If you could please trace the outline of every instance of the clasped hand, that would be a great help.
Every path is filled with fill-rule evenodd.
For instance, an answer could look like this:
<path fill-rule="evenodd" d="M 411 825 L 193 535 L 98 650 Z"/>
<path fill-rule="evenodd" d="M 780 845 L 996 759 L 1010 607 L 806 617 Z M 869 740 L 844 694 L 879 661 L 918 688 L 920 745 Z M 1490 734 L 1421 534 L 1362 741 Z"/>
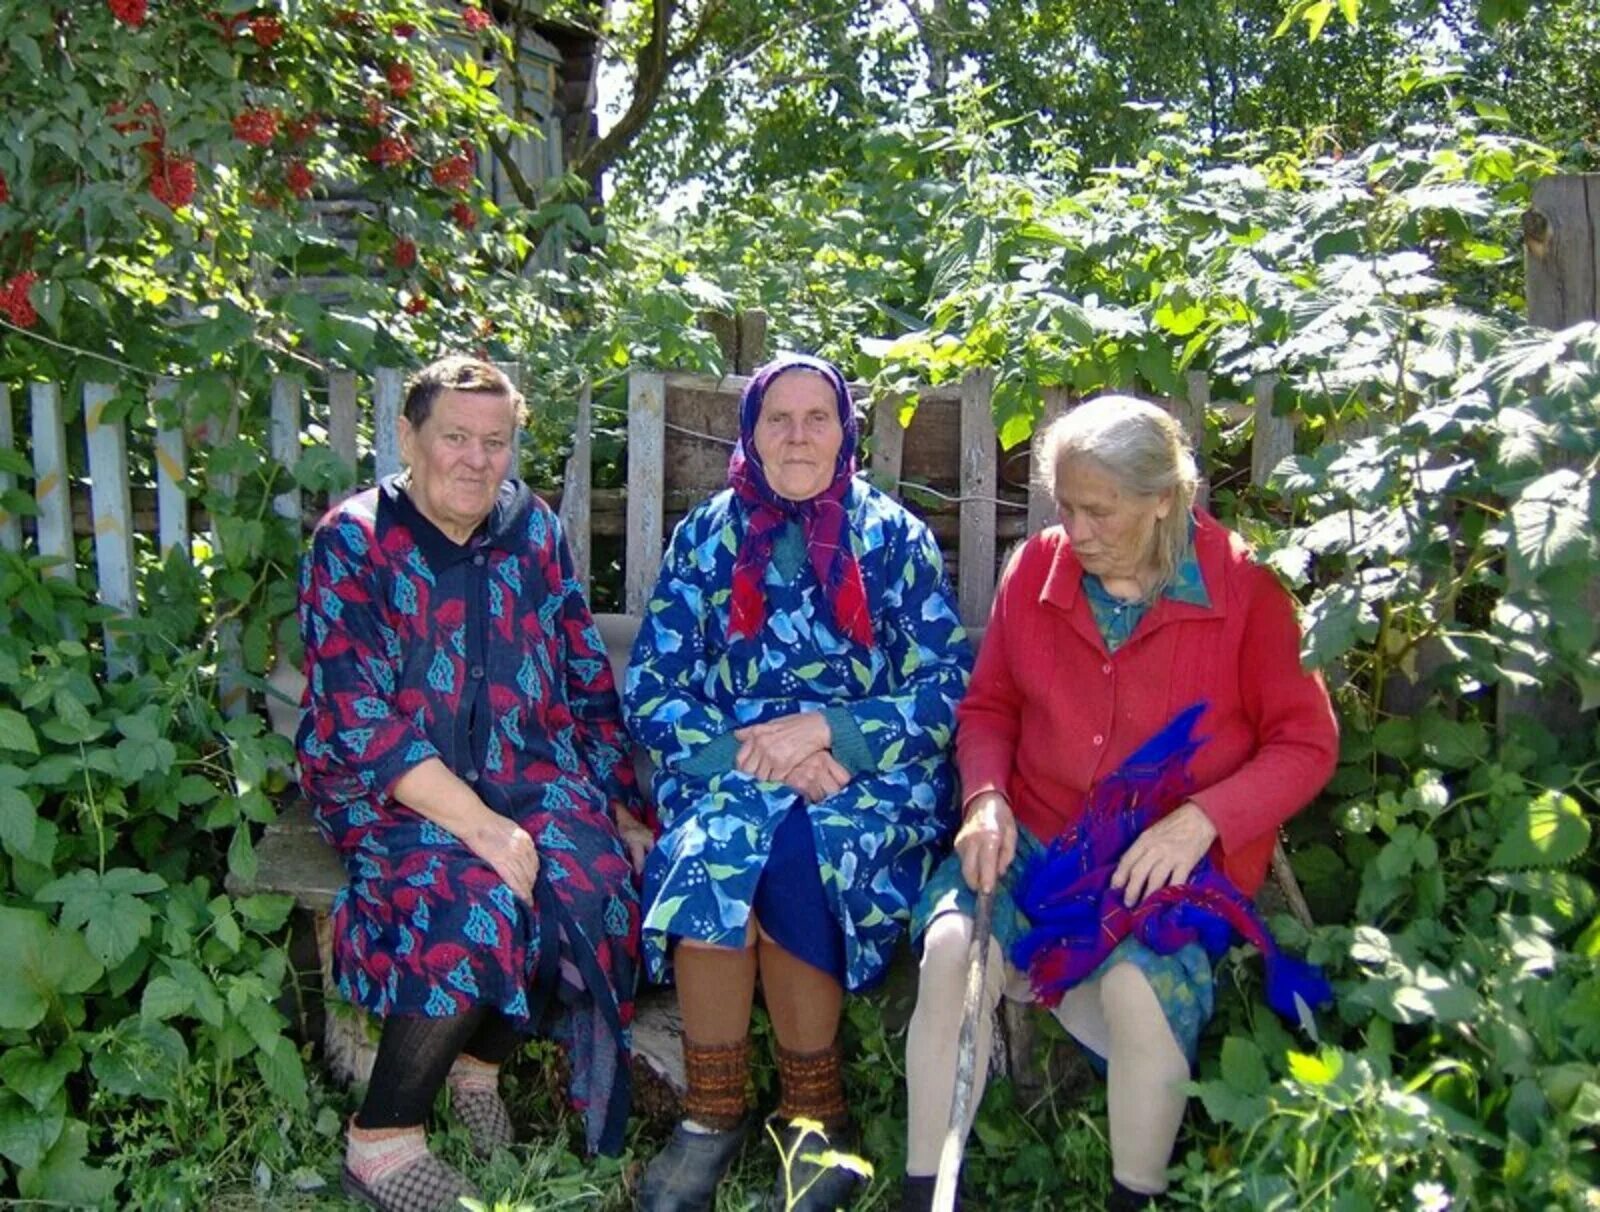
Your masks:
<path fill-rule="evenodd" d="M 1123 854 L 1111 878 L 1110 888 L 1123 890 L 1125 907 L 1133 908 L 1147 896 L 1167 886 L 1186 882 L 1217 836 L 1216 828 L 1199 804 L 1190 800 L 1142 832 Z"/>
<path fill-rule="evenodd" d="M 850 779 L 849 773 L 831 754 L 832 733 L 826 719 L 820 712 L 807 711 L 734 730 L 734 735 L 741 743 L 733 765 L 737 770 L 761 780 L 785 783 L 803 795 L 810 802 L 818 802 L 843 789 Z"/>
<path fill-rule="evenodd" d="M 485 809 L 474 828 L 461 840 L 494 870 L 520 900 L 532 904 L 533 888 L 541 863 L 532 837 L 513 820 Z"/>

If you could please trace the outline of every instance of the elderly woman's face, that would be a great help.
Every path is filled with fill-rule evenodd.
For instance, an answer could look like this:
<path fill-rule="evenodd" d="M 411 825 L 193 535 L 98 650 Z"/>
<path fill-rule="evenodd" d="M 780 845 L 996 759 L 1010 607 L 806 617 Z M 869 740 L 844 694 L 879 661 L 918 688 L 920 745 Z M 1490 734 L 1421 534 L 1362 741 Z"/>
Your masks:
<path fill-rule="evenodd" d="M 493 508 L 501 483 L 509 473 L 513 455 L 513 410 L 510 398 L 489 393 L 446 390 L 437 397 L 425 422 L 415 427 L 403 416 L 400 423 L 401 454 L 411 470 L 408 492 L 420 511 L 457 543 L 465 541 Z"/>
<path fill-rule="evenodd" d="M 1137 579 L 1156 570 L 1153 537 L 1157 521 L 1169 515 L 1173 502 L 1171 493 L 1144 495 L 1127 492 L 1117 477 L 1097 461 L 1083 457 L 1065 458 L 1056 472 L 1056 498 L 1061 521 L 1072 544 L 1073 551 L 1087 572 L 1114 580 Z"/>
<path fill-rule="evenodd" d="M 754 433 L 755 448 L 772 489 L 786 499 L 801 501 L 817 496 L 831 484 L 844 435 L 832 386 L 819 375 L 803 371 L 788 371 L 771 382 L 765 393 Z"/>

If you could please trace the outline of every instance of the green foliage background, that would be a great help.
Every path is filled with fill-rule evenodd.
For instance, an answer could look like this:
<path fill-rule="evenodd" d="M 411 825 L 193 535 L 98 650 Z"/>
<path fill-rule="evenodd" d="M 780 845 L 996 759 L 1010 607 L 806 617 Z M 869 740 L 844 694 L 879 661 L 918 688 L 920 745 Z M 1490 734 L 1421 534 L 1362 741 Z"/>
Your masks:
<path fill-rule="evenodd" d="M 1499 713 L 1500 687 L 1595 699 L 1595 467 L 1600 454 L 1600 334 L 1592 323 L 1554 334 L 1525 326 L 1519 220 L 1540 177 L 1593 165 L 1600 122 L 1600 18 L 1582 3 L 956 3 L 911 4 L 898 22 L 853 5 L 756 3 L 675 10 L 671 68 L 651 119 L 616 164 L 603 217 L 581 206 L 582 183 L 553 183 L 532 207 L 505 208 L 438 182 L 435 166 L 520 131 L 492 91 L 514 43 L 428 4 L 169 2 L 131 28 L 100 3 L 0 5 L 0 168 L 0 283 L 32 270 L 35 324 L 0 327 L 0 383 L 119 381 L 118 411 L 142 431 L 156 410 L 201 432 L 191 489 L 220 539 L 164 561 L 141 539 L 141 619 L 126 631 L 141 672 L 108 678 L 91 574 L 58 578 L 37 559 L 0 554 L 0 947 L 16 975 L 0 985 L 0 1198 L 162 1207 L 313 1204 L 333 1174 L 346 1095 L 322 1087 L 297 1037 L 284 899 L 226 895 L 224 872 L 247 874 L 292 757 L 256 717 L 225 719 L 217 673 L 232 627 L 250 679 L 287 648 L 300 533 L 271 509 L 287 473 L 265 454 L 269 376 L 402 365 L 459 345 L 520 361 L 540 413 L 524 470 L 548 483 L 566 454 L 565 411 L 585 377 L 597 385 L 599 476 L 616 476 L 629 366 L 718 367 L 700 311 L 764 307 L 776 344 L 822 350 L 885 391 L 996 369 L 995 417 L 1007 443 L 1029 435 L 1046 386 L 1169 394 L 1200 373 L 1213 399 L 1204 452 L 1216 511 L 1245 531 L 1304 604 L 1306 658 L 1333 686 L 1344 727 L 1342 766 L 1326 795 L 1292 825 L 1292 857 L 1321 926 L 1275 925 L 1334 977 L 1339 1002 L 1311 1041 L 1261 1010 L 1254 957 L 1230 955 L 1170 1198 L 1176 1207 L 1587 1207 L 1600 1200 L 1592 1143 L 1600 1112 L 1600 916 L 1590 847 L 1597 763 L 1593 721 L 1559 740 Z M 982 1108 L 967 1180 L 981 1206 L 1097 1205 L 1106 1173 L 1100 1094 L 1051 1089 L 1026 1115 L 998 1082 Z M 516 1108 L 537 1142 L 477 1173 L 511 1203 L 622 1206 L 620 1168 L 579 1164 L 540 1050 L 518 1064 Z M 850 1006 L 850 1086 L 879 1175 L 869 1206 L 888 1206 L 903 1150 L 900 1015 L 892 998 Z M 1278 409 L 1300 416 L 1298 449 L 1265 486 L 1248 481 L 1250 422 L 1226 407 L 1270 371 Z M 196 196 L 174 211 L 149 194 L 150 126 L 116 129 L 148 101 L 161 119 L 164 152 L 196 161 Z M 604 29 L 625 71 L 645 53 L 652 5 L 616 4 Z M 365 198 L 348 228 L 330 231 L 286 183 L 295 160 L 313 173 L 313 199 Z M 311 494 L 348 482 L 311 432 L 294 477 Z M 744 1208 L 771 1182 L 771 1161 L 753 1154 L 724 1201 Z M 234 135 L 244 109 L 278 110 L 281 131 L 266 147 Z M 405 137 L 413 158 L 385 167 L 370 157 L 379 138 Z M 568 246 L 561 268 L 533 268 L 532 250 L 549 237 Z M 169 405 L 149 401 L 155 375 L 181 380 Z M 550 4 L 546 15 L 594 21 L 586 5 Z M 297 143 L 287 126 L 314 111 L 317 133 Z M 25 454 L 0 452 L 4 471 L 31 475 Z M 414 76 L 402 97 L 387 82 L 397 62 Z M 278 19 L 282 37 L 256 38 L 251 20 Z"/>

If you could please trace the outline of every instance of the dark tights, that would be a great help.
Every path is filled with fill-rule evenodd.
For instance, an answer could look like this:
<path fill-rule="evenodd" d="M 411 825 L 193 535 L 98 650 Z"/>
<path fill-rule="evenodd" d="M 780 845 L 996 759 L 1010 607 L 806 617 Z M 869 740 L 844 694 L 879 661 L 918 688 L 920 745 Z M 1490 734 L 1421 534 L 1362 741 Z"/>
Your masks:
<path fill-rule="evenodd" d="M 503 1063 L 518 1046 L 521 1036 L 500 1012 L 479 1005 L 463 1015 L 441 1018 L 393 1016 L 385 1020 L 367 1093 L 356 1120 L 358 1128 L 375 1129 L 418 1126 L 425 1121 L 437 1093 L 456 1058 L 462 1054 L 494 1066 Z"/>

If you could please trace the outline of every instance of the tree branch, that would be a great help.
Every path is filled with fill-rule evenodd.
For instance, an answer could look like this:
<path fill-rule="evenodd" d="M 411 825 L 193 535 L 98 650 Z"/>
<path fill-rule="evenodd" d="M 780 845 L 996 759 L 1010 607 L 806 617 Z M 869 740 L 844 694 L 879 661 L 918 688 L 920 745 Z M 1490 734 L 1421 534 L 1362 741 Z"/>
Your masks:
<path fill-rule="evenodd" d="M 669 49 L 670 26 L 677 6 L 674 0 L 653 0 L 651 10 L 651 32 L 638 57 L 632 97 L 626 111 L 607 133 L 580 153 L 570 170 L 585 180 L 592 180 L 620 156 L 635 139 L 654 109 L 664 88 L 672 61 Z M 693 44 L 701 35 L 707 14 L 714 11 L 716 6 L 712 4 L 702 11 L 701 26 L 689 40 Z"/>

